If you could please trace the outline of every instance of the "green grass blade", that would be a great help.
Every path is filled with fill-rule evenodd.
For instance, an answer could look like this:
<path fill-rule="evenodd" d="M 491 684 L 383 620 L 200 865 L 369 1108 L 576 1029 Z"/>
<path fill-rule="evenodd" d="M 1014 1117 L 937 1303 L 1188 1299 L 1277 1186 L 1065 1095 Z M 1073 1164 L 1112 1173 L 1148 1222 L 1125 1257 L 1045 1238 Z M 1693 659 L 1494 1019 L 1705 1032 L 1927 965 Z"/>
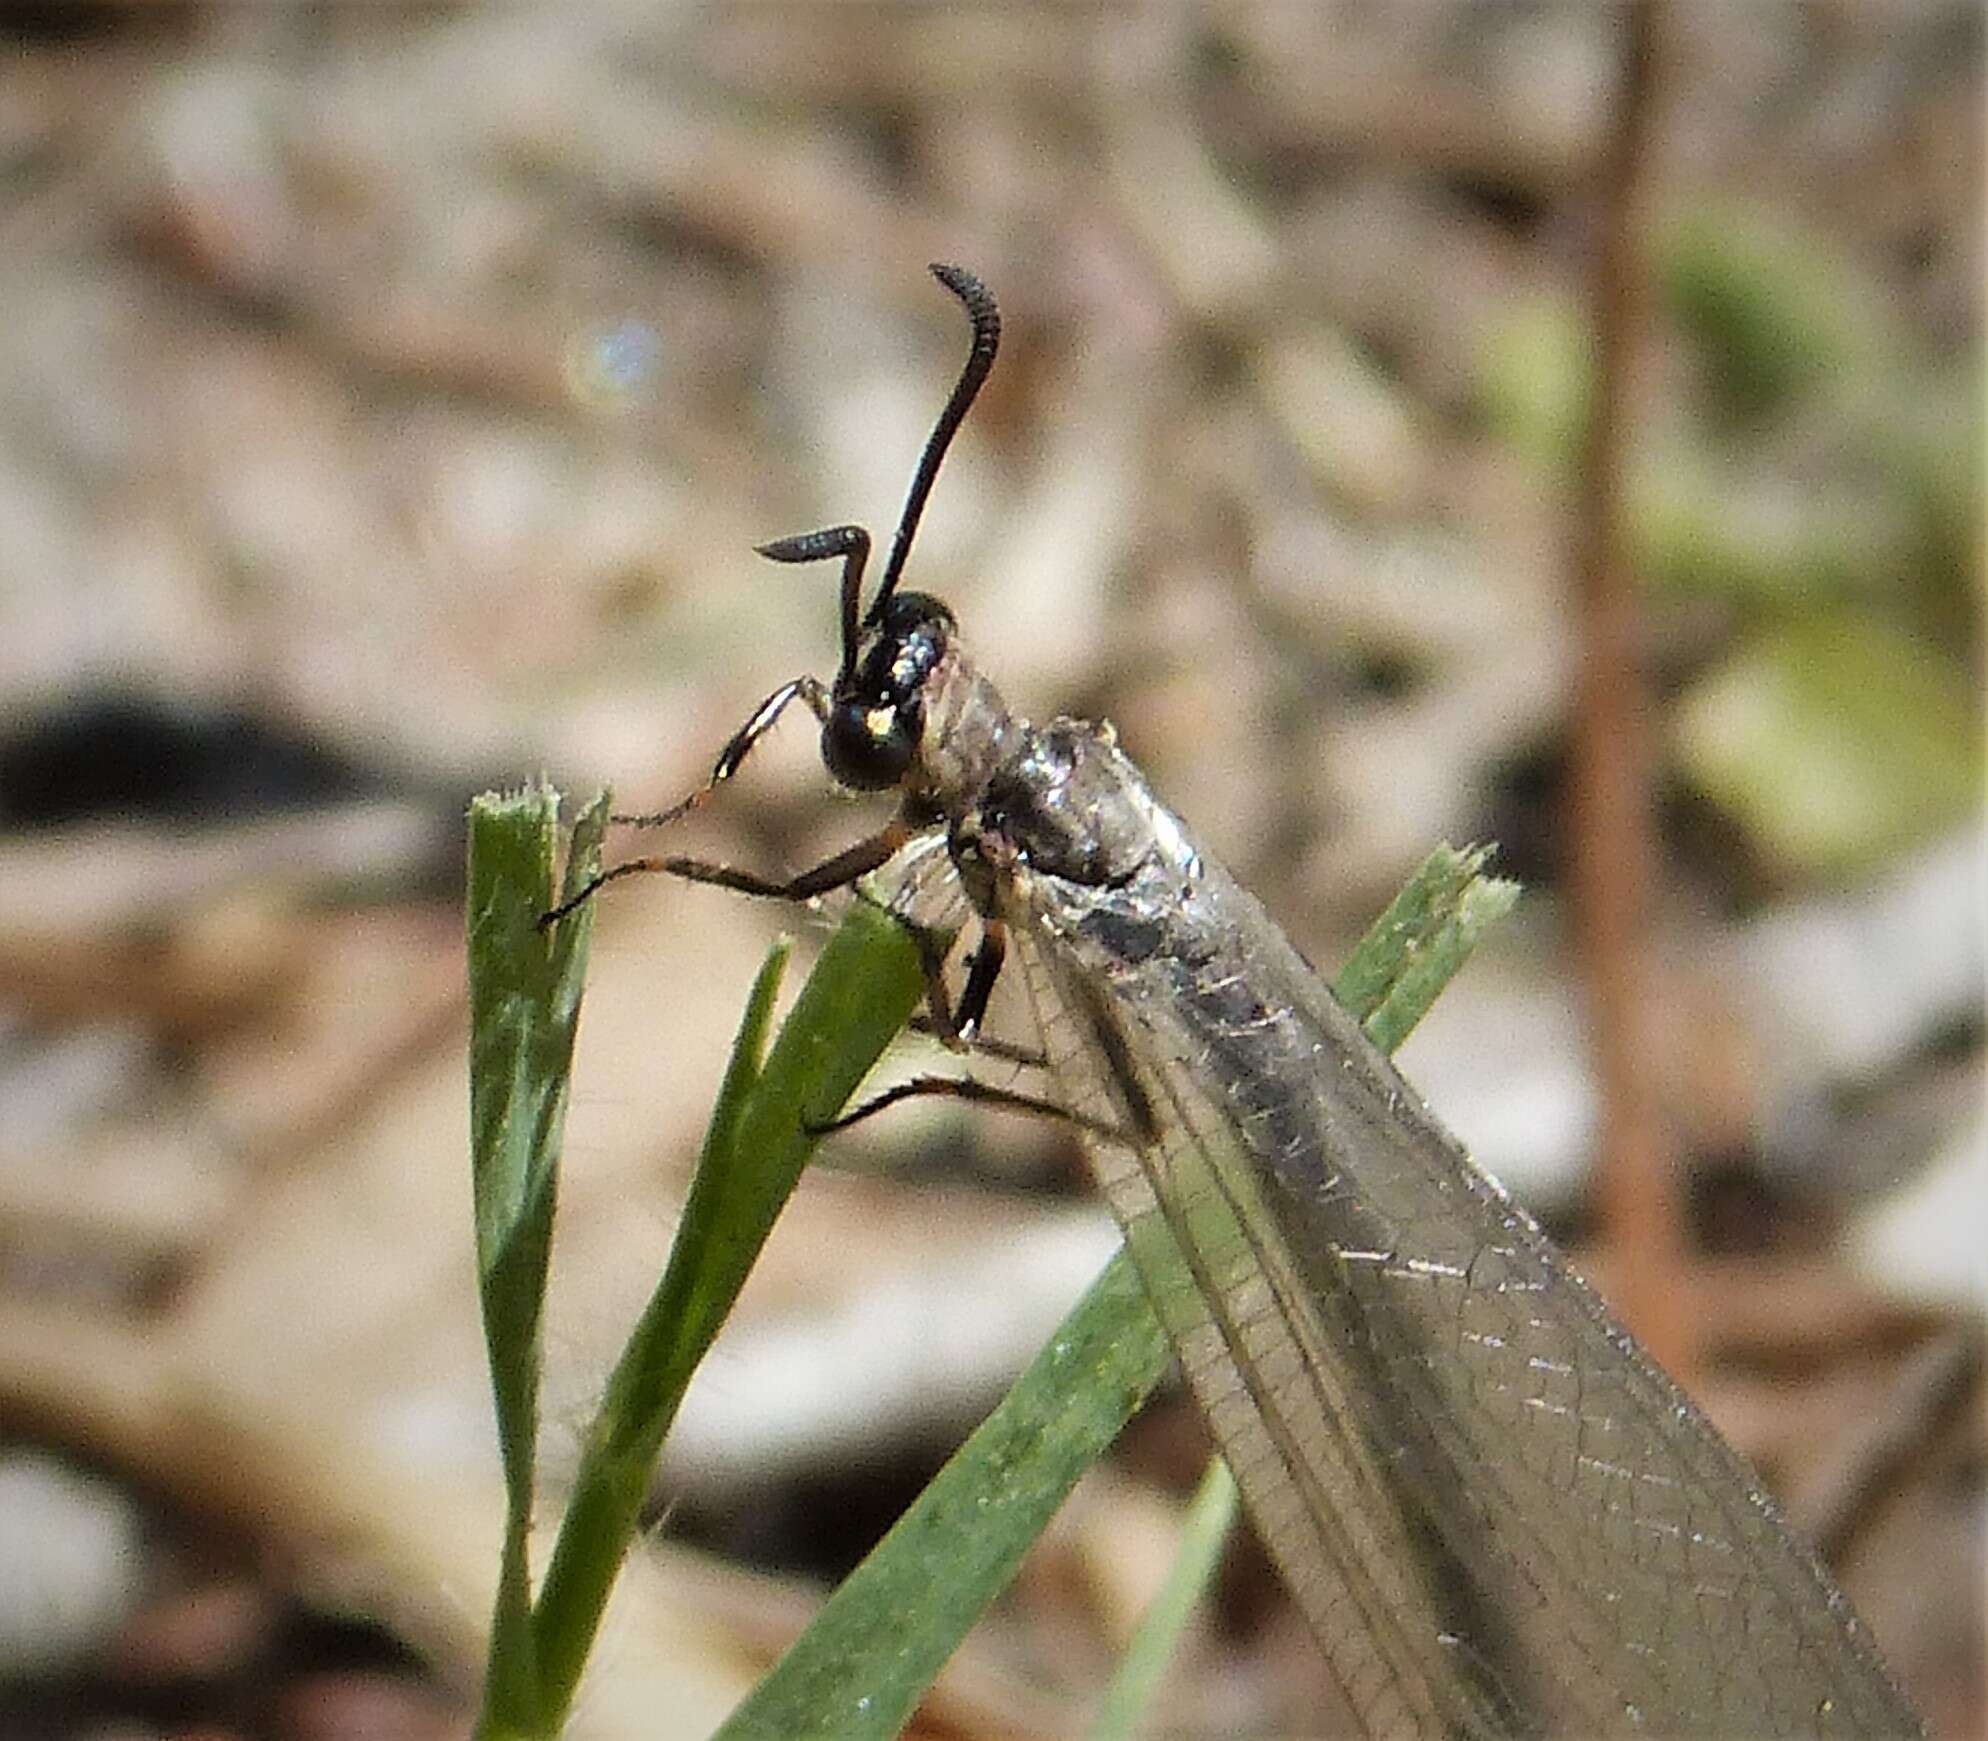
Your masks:
<path fill-rule="evenodd" d="M 1118 1254 L 1020 1380 L 857 1570 L 830 1596 L 815 1620 L 719 1732 L 726 1741 L 821 1736 L 873 1741 L 896 1734 L 975 1619 L 1009 1582 L 1020 1560 L 1085 1469 L 1101 1455 L 1167 1368 L 1171 1354 L 1127 1255 Z M 1483 854 L 1433 853 L 1355 952 L 1336 990 L 1390 1050 L 1469 952 L 1491 916 L 1509 907 L 1517 888 L 1478 876 Z M 1136 1701 L 1128 1701 L 1127 1722 L 1136 1721 Z"/>
<path fill-rule="evenodd" d="M 837 1114 L 916 1006 L 925 986 L 916 949 L 900 925 L 867 903 L 857 903 L 829 942 L 761 1067 L 758 1060 L 785 951 L 777 948 L 756 985 L 662 1280 L 651 1297 L 616 1366 L 588 1440 L 533 1620 L 545 1713 L 556 1720 L 569 1704 L 612 1585 L 641 1516 L 654 1459 L 696 1366 L 713 1340 L 817 1140 L 808 1128 Z"/>
<path fill-rule="evenodd" d="M 829 1598 L 804 1635 L 718 1732 L 723 1741 L 880 1741 L 899 1732 L 964 1634 L 1003 1586 L 1080 1475 L 1100 1456 L 1168 1367 L 1168 1348 L 1129 1260 L 1121 1253 L 1098 1277 L 1080 1304 L 1003 1400 L 861 1565 Z"/>
<path fill-rule="evenodd" d="M 484 795 L 472 803 L 469 826 L 468 907 L 472 1177 L 479 1287 L 507 1496 L 507 1523 L 486 1680 L 486 1724 L 514 1728 L 536 1721 L 537 1681 L 529 1624 L 530 1572 L 526 1549 L 532 1502 L 542 1310 L 572 1049 L 577 1026 L 590 920 L 586 909 L 551 937 L 538 931 L 537 917 L 552 904 L 559 796 L 540 784 L 513 796 Z M 583 815 L 569 855 L 567 888 L 597 867 L 606 811 L 605 798 Z"/>
<path fill-rule="evenodd" d="M 1467 959 L 1487 930 L 1510 911 L 1520 894 L 1516 882 L 1481 874 L 1490 849 L 1473 847 L 1460 853 L 1443 845 L 1432 852 L 1357 949 L 1334 987 L 1342 1002 L 1355 1014 L 1376 1046 L 1390 1054 L 1404 1040 Z M 1377 973 L 1369 948 L 1385 970 Z"/>
<path fill-rule="evenodd" d="M 1240 1508 L 1240 1492 L 1225 1460 L 1213 1456 L 1187 1512 L 1175 1560 L 1162 1587 L 1145 1612 L 1101 1704 L 1090 1731 L 1091 1741 L 1129 1741 L 1161 1684 L 1184 1629 L 1215 1572 Z"/>
<path fill-rule="evenodd" d="M 1390 1052 L 1427 1008 L 1492 918 L 1509 909 L 1518 892 L 1515 884 L 1482 875 L 1492 850 L 1480 846 L 1458 850 L 1442 844 L 1429 854 L 1383 913 L 1373 922 L 1334 981 L 1334 996 L 1363 1024 L 1382 1049 Z M 1419 982 L 1414 969 L 1432 956 L 1440 963 L 1433 985 Z M 1393 1000 L 1400 1010 L 1377 1034 L 1371 1025 L 1376 1012 Z M 1479 916 L 1460 936 L 1450 921 L 1467 905 Z M 1497 910 L 1483 911 L 1488 900 Z"/>

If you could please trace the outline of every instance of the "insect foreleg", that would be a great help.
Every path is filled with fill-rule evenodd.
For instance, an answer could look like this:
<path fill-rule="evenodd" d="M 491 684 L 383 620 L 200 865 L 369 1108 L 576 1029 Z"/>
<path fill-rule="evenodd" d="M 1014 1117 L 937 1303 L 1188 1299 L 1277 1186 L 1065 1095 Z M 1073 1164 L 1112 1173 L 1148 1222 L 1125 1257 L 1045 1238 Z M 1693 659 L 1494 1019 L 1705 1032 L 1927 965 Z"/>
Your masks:
<path fill-rule="evenodd" d="M 771 729 L 791 702 L 799 697 L 819 719 L 826 722 L 830 702 L 825 688 L 815 677 L 805 675 L 790 681 L 771 693 L 723 746 L 706 781 L 680 802 L 664 810 L 651 813 L 613 815 L 610 820 L 618 825 L 646 828 L 668 826 L 703 805 L 737 771 L 757 744 Z"/>
<path fill-rule="evenodd" d="M 1049 1067 L 1049 1059 L 1041 1049 L 977 1033 L 971 1040 L 962 1040 L 954 1050 L 1027 1069 L 1046 1071 Z M 928 1013 L 920 1012 L 912 1017 L 907 1025 L 910 1030 L 925 1037 L 945 1041 Z"/>
<path fill-rule="evenodd" d="M 917 830 L 900 818 L 811 869 L 788 879 L 775 879 L 722 864 L 681 856 L 644 856 L 617 863 L 581 887 L 575 895 L 539 917 L 541 930 L 558 921 L 593 897 L 606 884 L 632 874 L 665 874 L 694 882 L 711 884 L 752 896 L 800 902 L 845 886 L 884 864 L 907 844 Z"/>
<path fill-rule="evenodd" d="M 721 749 L 709 777 L 684 799 L 660 812 L 612 815 L 610 820 L 617 825 L 656 829 L 674 823 L 705 804 L 722 784 L 729 780 L 793 701 L 799 697 L 819 719 L 826 721 L 830 705 L 827 691 L 817 679 L 805 675 L 782 685 L 767 697 Z M 582 885 L 574 895 L 541 915 L 537 924 L 542 931 L 584 905 L 608 883 L 625 875 L 656 871 L 689 874 L 677 867 L 698 861 L 645 857 L 618 863 Z M 724 880 L 716 877 L 703 878 L 692 876 L 692 880 Z M 775 892 L 771 887 L 746 892 Z"/>
<path fill-rule="evenodd" d="M 913 1098 L 941 1097 L 997 1106 L 1085 1129 L 1107 1140 L 1123 1144 L 1132 1140 L 1124 1131 L 1079 1115 L 1052 1101 L 968 1078 L 944 1077 L 919 1077 L 891 1086 L 855 1108 L 829 1121 L 807 1123 L 804 1128 L 812 1135 L 824 1135 L 848 1129 L 897 1104 Z"/>
<path fill-rule="evenodd" d="M 774 879 L 726 865 L 679 856 L 638 859 L 614 867 L 613 876 L 637 868 L 662 872 L 689 881 L 711 884 L 756 897 L 802 902 L 848 885 L 881 866 L 907 845 L 917 831 L 900 817 L 875 833 L 862 839 L 822 863 L 787 879 Z"/>

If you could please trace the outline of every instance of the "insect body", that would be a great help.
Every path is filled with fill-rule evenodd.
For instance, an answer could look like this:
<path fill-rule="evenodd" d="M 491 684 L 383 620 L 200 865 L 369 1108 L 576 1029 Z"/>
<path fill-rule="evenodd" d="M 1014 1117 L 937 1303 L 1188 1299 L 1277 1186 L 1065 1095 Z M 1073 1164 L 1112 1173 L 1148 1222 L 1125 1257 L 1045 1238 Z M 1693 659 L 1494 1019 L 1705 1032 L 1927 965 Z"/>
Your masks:
<path fill-rule="evenodd" d="M 956 1042 L 973 1036 L 1013 939 L 1036 1007 L 1049 1064 L 1200 1404 L 1358 1722 L 1369 1735 L 1911 1735 L 1920 1729 L 1839 1593 L 1790 1536 L 1743 1462 L 1618 1326 L 1528 1216 L 1474 1166 L 1249 894 L 1198 847 L 1104 728 L 1066 719 L 1039 728 L 1014 715 L 965 655 L 950 610 L 896 584 L 942 452 L 991 364 L 999 337 L 993 300 L 967 272 L 933 268 L 973 319 L 974 351 L 923 456 L 876 598 L 861 606 L 869 535 L 846 525 L 764 547 L 778 561 L 842 560 L 842 661 L 832 685 L 799 678 L 771 694 L 723 751 L 706 786 L 649 822 L 667 822 L 710 797 L 796 697 L 820 717 L 826 765 L 847 786 L 902 794 L 894 821 L 825 864 L 785 882 L 684 858 L 634 859 L 607 874 L 654 868 L 759 894 L 804 898 L 853 881 L 918 837 L 940 834 L 983 928 L 957 1005 L 931 963 L 933 1022 Z"/>

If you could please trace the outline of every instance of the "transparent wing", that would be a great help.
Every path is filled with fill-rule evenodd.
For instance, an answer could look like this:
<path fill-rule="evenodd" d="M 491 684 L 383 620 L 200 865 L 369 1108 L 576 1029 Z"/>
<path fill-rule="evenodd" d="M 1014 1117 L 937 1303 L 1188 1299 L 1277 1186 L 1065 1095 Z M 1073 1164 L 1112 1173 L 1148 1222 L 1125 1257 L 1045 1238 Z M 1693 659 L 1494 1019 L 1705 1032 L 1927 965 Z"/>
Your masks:
<path fill-rule="evenodd" d="M 936 830 L 918 835 L 874 877 L 875 885 L 893 913 L 914 927 L 929 931 L 957 931 L 973 914 L 948 853 L 945 832 Z"/>
<path fill-rule="evenodd" d="M 1828 1580 L 1788 1535 L 1742 1462 L 1604 1312 L 1528 1217 L 1475 1169 L 1247 894 L 1204 860 L 1164 907 L 1115 891 L 1029 879 L 1030 925 L 1016 928 L 1052 1067 L 1074 1110 L 1145 1138 L 1092 1144 L 1094 1162 L 1197 1397 L 1358 1721 L 1368 1734 L 1917 1734 L 1918 1727 Z"/>

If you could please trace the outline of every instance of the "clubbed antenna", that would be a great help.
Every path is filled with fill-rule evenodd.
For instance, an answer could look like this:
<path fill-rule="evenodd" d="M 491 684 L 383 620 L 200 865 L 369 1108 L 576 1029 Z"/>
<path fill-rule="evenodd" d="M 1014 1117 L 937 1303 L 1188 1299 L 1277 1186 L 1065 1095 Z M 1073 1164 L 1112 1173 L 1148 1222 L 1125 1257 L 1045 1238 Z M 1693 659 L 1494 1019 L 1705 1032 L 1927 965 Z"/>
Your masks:
<path fill-rule="evenodd" d="M 972 323 L 972 344 L 965 366 L 924 448 L 897 527 L 877 595 L 870 606 L 865 620 L 875 623 L 898 584 L 907 554 L 939 467 L 953 437 L 992 367 L 1000 339 L 1000 315 L 994 298 L 976 276 L 959 266 L 933 263 L 931 273 L 962 302 Z"/>
<path fill-rule="evenodd" d="M 859 526 L 845 525 L 773 541 L 756 547 L 757 554 L 778 562 L 803 563 L 840 556 L 844 561 L 840 599 L 841 645 L 840 676 L 846 677 L 854 668 L 859 634 L 859 601 L 863 572 L 871 546 L 869 533 Z"/>

